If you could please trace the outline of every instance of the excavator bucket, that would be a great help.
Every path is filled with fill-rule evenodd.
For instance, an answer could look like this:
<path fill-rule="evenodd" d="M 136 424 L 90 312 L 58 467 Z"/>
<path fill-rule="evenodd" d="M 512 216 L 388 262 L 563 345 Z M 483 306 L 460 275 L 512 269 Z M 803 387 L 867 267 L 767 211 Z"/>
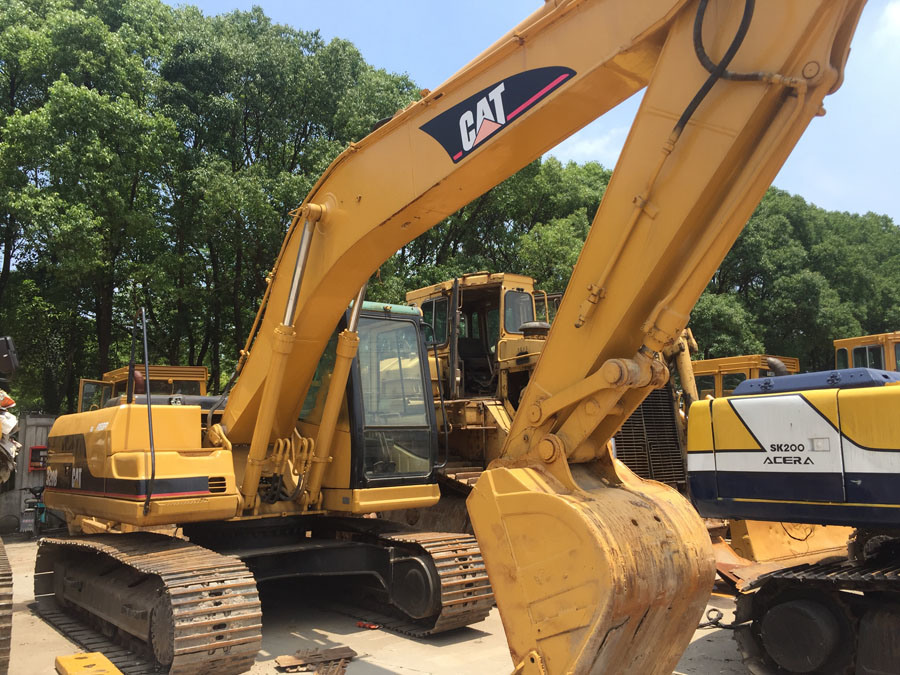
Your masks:
<path fill-rule="evenodd" d="M 556 464 L 553 473 L 544 466 L 498 467 L 485 471 L 468 499 L 469 512 L 495 593 L 517 674 L 568 673 L 613 673 L 670 674 L 690 640 L 711 591 L 715 570 L 710 540 L 702 520 L 682 496 L 662 484 L 638 478 L 615 459 L 612 466 Z M 577 489 L 569 489 L 553 474 L 561 469 L 569 470 Z M 617 485 L 604 476 L 610 467 L 623 481 Z"/>

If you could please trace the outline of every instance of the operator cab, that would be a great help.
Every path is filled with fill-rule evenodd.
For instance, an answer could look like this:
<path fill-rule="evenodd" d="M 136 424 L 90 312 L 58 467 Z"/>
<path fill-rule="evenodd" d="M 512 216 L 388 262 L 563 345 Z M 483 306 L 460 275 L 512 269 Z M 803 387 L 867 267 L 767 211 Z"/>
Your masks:
<path fill-rule="evenodd" d="M 350 444 L 349 454 L 334 448 L 331 454 L 336 459 L 326 471 L 324 486 L 327 497 L 329 487 L 355 489 L 429 483 L 434 483 L 433 469 L 437 450 L 437 433 L 434 407 L 430 402 L 429 379 L 419 310 L 411 307 L 364 302 L 358 327 L 359 349 L 350 371 L 346 392 L 335 435 L 335 444 Z M 341 321 L 321 358 L 299 416 L 299 427 L 304 436 L 315 437 L 321 419 L 335 358 L 338 334 L 347 324 L 348 313 Z"/>
<path fill-rule="evenodd" d="M 748 380 L 759 378 L 774 377 L 779 374 L 772 366 L 774 361 L 783 366 L 783 370 L 788 374 L 800 373 L 799 360 L 793 357 L 753 354 L 692 361 L 691 364 L 700 400 L 711 396 L 717 398 L 730 395 L 740 384 Z"/>

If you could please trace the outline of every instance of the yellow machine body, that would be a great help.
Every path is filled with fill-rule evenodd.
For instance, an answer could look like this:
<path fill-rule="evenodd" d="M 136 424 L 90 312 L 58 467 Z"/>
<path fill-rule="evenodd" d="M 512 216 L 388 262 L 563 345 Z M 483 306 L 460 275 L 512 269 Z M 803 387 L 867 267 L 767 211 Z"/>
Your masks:
<path fill-rule="evenodd" d="M 45 499 L 47 505 L 72 515 L 88 515 L 111 521 L 149 526 L 208 519 L 212 513 L 218 519 L 233 517 L 238 501 L 232 456 L 222 448 L 203 448 L 200 430 L 201 409 L 197 406 L 160 406 L 156 408 L 154 438 L 156 449 L 157 475 L 166 477 L 157 482 L 154 493 L 154 507 L 151 513 L 143 517 L 142 510 L 151 472 L 148 425 L 146 406 L 131 404 L 60 417 L 54 424 L 48 442 L 53 451 L 47 471 Z"/>
<path fill-rule="evenodd" d="M 610 454 L 609 439 L 649 393 L 669 379 L 659 354 L 679 338 L 697 299 L 826 95 L 839 87 L 862 0 L 759 1 L 753 4 L 680 0 L 570 0 L 546 3 L 457 73 L 337 157 L 295 212 L 223 414 L 198 443 L 200 418 L 180 450 L 230 453 L 239 497 L 232 518 L 321 511 L 334 506 L 326 490 L 341 490 L 342 478 L 328 474 L 327 466 L 341 467 L 340 413 L 350 365 L 362 349 L 353 320 L 339 335 L 318 429 L 297 426 L 320 362 L 351 299 L 358 308 L 366 282 L 383 261 L 402 246 L 628 97 L 646 88 L 638 113 L 499 456 L 477 482 L 467 503 L 518 673 L 671 673 L 693 633 L 712 585 L 714 569 L 710 542 L 702 521 L 684 497 L 656 482 L 640 480 Z M 217 513 L 185 509 L 153 497 L 133 521 L 137 526 L 190 516 L 215 520 Z M 336 492 L 340 504 L 380 509 L 408 503 L 399 489 L 382 498 Z M 91 412 L 60 421 L 50 440 L 57 454 L 66 435 L 92 433 Z M 105 509 L 96 504 L 83 507 L 66 492 L 47 493 L 47 504 L 72 512 Z M 173 455 L 171 466 L 157 463 L 156 481 L 166 480 L 189 459 Z M 262 485 L 280 480 L 291 498 L 266 501 Z M 111 475 L 116 452 L 106 452 L 102 475 Z M 368 402 L 395 399 L 396 393 L 382 388 Z M 376 450 L 397 457 L 397 443 L 387 442 Z M 406 487 L 420 495 L 433 487 L 424 482 Z"/>

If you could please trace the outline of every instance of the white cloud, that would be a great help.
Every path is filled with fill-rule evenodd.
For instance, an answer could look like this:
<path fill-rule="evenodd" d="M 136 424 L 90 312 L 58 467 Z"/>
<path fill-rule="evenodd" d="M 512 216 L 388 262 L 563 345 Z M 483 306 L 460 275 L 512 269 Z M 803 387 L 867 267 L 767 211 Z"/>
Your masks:
<path fill-rule="evenodd" d="M 900 41 L 900 0 L 891 0 L 884 8 L 879 19 L 873 35 L 873 42 L 877 47 L 888 48 L 896 48 L 898 41 Z"/>
<path fill-rule="evenodd" d="M 609 128 L 605 128 L 595 123 L 581 130 L 562 143 L 551 150 L 546 154 L 554 156 L 562 162 L 574 161 L 578 163 L 583 163 L 589 161 L 597 161 L 607 168 L 613 168 L 621 151 L 628 133 L 628 127 L 620 126 Z"/>

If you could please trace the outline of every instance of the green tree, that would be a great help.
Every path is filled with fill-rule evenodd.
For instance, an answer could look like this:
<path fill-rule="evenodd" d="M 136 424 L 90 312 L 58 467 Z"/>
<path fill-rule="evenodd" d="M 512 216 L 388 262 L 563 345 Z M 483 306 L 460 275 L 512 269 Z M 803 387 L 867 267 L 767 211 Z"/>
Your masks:
<path fill-rule="evenodd" d="M 745 354 L 759 353 L 764 351 L 763 343 L 758 336 L 760 331 L 751 314 L 734 294 L 723 294 L 705 293 L 697 302 L 691 316 L 690 324 L 699 345 L 702 358 L 706 359 Z"/>

